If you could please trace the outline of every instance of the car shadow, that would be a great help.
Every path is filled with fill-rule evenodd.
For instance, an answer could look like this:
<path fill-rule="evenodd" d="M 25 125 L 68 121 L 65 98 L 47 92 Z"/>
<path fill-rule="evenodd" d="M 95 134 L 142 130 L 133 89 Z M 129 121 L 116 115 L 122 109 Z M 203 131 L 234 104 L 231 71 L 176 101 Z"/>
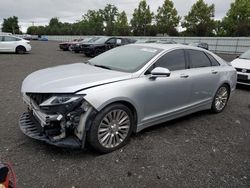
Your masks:
<path fill-rule="evenodd" d="M 47 144 L 36 141 L 35 145 L 36 144 L 39 144 L 43 151 L 49 155 L 54 155 L 62 157 L 66 156 L 69 157 L 71 156 L 76 159 L 80 158 L 82 159 L 86 159 L 90 157 L 96 157 L 104 154 L 99 153 L 94 150 L 86 143 L 86 145 L 84 149 L 80 149 L 62 148 Z M 132 137 L 134 139 L 140 139 L 148 133 L 151 132 L 160 132 L 167 127 L 168 128 L 175 128 L 184 124 L 182 123 L 191 120 L 192 118 L 196 118 L 201 117 L 205 115 L 209 115 L 212 114 L 209 110 L 205 110 L 203 111 L 197 112 L 189 115 L 172 120 L 146 128 L 141 131 L 138 133 L 133 134 Z"/>
<path fill-rule="evenodd" d="M 175 128 L 179 126 L 183 125 L 183 122 L 189 121 L 194 118 L 198 118 L 203 116 L 205 115 L 209 115 L 213 113 L 209 110 L 204 110 L 202 111 L 196 112 L 185 116 L 168 121 L 158 124 L 155 125 L 144 129 L 138 133 L 136 135 L 140 136 L 148 132 L 153 132 L 157 131 L 161 132 L 161 130 L 167 128 L 165 127 L 171 128 Z"/>

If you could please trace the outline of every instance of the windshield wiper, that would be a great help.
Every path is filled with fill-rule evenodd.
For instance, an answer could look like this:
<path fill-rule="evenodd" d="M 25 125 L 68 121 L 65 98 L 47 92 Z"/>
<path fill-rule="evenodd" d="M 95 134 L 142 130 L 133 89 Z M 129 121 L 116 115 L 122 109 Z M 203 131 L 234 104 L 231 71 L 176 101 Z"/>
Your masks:
<path fill-rule="evenodd" d="M 111 70 L 111 68 L 107 66 L 101 65 L 97 65 L 95 64 L 94 66 L 106 69 Z"/>

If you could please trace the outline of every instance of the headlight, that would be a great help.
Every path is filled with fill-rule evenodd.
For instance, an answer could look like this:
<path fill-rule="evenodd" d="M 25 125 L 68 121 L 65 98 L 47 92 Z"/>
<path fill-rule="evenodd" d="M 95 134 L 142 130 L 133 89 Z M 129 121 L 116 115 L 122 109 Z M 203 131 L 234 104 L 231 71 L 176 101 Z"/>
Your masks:
<path fill-rule="evenodd" d="M 58 96 L 53 96 L 48 99 L 39 105 L 41 109 L 47 113 L 59 113 L 63 114 L 71 111 L 78 106 L 80 106 L 84 100 L 84 95 L 60 95 Z"/>

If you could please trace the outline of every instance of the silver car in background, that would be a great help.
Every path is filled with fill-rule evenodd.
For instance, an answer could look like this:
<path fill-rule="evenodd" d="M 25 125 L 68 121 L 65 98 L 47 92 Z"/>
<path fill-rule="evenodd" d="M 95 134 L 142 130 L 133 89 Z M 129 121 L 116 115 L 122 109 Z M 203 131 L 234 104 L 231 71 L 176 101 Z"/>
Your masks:
<path fill-rule="evenodd" d="M 110 152 L 124 146 L 127 142 L 132 132 L 138 132 L 148 127 L 202 110 L 210 109 L 216 113 L 222 112 L 226 105 L 230 95 L 236 86 L 236 70 L 215 54 L 200 48 L 176 44 L 132 44 L 116 48 L 106 52 L 84 63 L 79 63 L 54 67 L 37 71 L 25 78 L 22 85 L 23 98 L 29 109 L 22 115 L 19 124 L 22 131 L 30 137 L 58 146 L 64 147 L 83 148 L 86 142 L 96 150 L 103 153 Z"/>

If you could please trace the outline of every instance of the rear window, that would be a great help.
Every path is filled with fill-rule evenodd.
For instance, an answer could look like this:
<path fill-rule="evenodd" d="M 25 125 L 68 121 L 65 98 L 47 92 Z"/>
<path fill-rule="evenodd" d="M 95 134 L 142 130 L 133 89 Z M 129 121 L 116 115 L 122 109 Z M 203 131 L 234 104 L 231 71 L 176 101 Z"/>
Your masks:
<path fill-rule="evenodd" d="M 206 53 L 206 54 L 210 60 L 213 67 L 214 66 L 219 66 L 220 65 L 218 61 L 211 55 L 208 53 Z"/>

